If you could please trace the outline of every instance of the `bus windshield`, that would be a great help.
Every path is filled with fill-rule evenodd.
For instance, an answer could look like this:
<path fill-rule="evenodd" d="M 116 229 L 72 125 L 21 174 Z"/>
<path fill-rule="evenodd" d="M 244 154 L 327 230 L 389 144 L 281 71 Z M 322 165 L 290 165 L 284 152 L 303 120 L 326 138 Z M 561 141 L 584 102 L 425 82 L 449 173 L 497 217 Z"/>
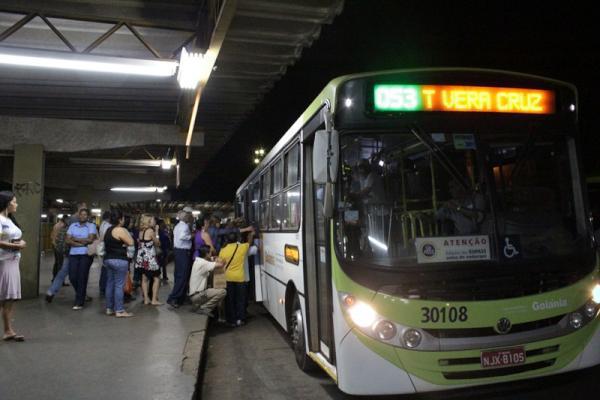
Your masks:
<path fill-rule="evenodd" d="M 582 249 L 589 248 L 589 233 L 578 218 L 584 218 L 582 212 L 576 212 L 574 187 L 569 148 L 566 136 L 538 135 L 534 132 L 497 134 L 456 134 L 444 132 L 419 134 L 412 131 L 389 133 L 346 133 L 341 138 L 341 172 L 336 213 L 336 240 L 339 253 L 345 261 L 358 261 L 373 265 L 392 268 L 411 267 L 433 263 L 481 262 L 497 261 L 518 263 L 534 260 L 552 260 L 559 256 L 581 255 Z"/>

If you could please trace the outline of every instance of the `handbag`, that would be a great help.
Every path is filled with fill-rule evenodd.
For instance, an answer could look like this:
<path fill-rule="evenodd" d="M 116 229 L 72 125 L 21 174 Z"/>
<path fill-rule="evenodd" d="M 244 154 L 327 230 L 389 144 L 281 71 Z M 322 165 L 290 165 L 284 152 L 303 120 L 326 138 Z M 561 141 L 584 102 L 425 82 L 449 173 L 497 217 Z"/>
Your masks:
<path fill-rule="evenodd" d="M 125 283 L 123 288 L 124 294 L 131 295 L 133 291 L 133 283 L 130 274 L 128 270 L 126 277 Z"/>
<path fill-rule="evenodd" d="M 96 254 L 100 257 L 104 257 L 105 255 L 105 244 L 103 240 L 101 240 L 96 246 Z"/>
<path fill-rule="evenodd" d="M 213 271 L 212 276 L 212 287 L 216 289 L 225 289 L 227 286 L 227 282 L 225 276 L 225 272 L 231 263 L 236 253 L 239 246 L 239 244 L 238 244 L 226 266 L 220 271 Z"/>
<path fill-rule="evenodd" d="M 101 239 L 95 239 L 91 244 L 87 245 L 87 252 L 88 256 L 92 256 L 99 255 L 101 254 L 98 254 L 98 248 L 101 243 L 103 246 L 103 241 L 99 240 Z M 104 253 L 104 248 L 103 251 Z"/>

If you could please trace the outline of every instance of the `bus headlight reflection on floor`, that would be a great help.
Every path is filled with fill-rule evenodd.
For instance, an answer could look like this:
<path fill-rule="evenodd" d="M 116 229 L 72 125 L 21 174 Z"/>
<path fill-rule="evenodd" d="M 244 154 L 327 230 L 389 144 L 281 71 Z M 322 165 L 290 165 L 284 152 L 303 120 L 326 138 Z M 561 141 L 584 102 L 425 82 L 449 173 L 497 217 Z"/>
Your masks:
<path fill-rule="evenodd" d="M 361 302 L 357 302 L 357 303 L 349 308 L 348 312 L 353 322 L 360 327 L 364 328 L 372 325 L 376 318 L 376 314 L 372 307 L 365 303 Z"/>

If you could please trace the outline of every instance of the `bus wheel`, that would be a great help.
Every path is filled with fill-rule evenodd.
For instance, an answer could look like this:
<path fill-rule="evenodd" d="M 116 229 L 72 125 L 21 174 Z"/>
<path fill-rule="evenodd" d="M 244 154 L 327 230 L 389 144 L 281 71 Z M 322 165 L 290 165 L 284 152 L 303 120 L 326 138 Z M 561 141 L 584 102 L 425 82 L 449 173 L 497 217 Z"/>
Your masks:
<path fill-rule="evenodd" d="M 304 321 L 298 296 L 296 295 L 294 299 L 290 321 L 290 327 L 289 331 L 294 352 L 297 364 L 302 371 L 309 371 L 314 369 L 314 363 L 311 358 L 307 355 L 304 328 Z"/>

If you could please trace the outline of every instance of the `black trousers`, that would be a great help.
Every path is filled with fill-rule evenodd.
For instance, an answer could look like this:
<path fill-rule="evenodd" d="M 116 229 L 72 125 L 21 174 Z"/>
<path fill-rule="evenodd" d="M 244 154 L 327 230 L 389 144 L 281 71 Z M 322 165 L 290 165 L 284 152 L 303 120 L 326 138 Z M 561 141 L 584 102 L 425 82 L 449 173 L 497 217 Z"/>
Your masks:
<path fill-rule="evenodd" d="M 62 267 L 64 260 L 64 250 L 62 251 L 58 251 L 55 247 L 53 248 L 54 252 L 54 256 L 55 258 L 52 273 L 53 274 L 52 279 L 53 281 L 56 276 L 58 272 Z"/>

